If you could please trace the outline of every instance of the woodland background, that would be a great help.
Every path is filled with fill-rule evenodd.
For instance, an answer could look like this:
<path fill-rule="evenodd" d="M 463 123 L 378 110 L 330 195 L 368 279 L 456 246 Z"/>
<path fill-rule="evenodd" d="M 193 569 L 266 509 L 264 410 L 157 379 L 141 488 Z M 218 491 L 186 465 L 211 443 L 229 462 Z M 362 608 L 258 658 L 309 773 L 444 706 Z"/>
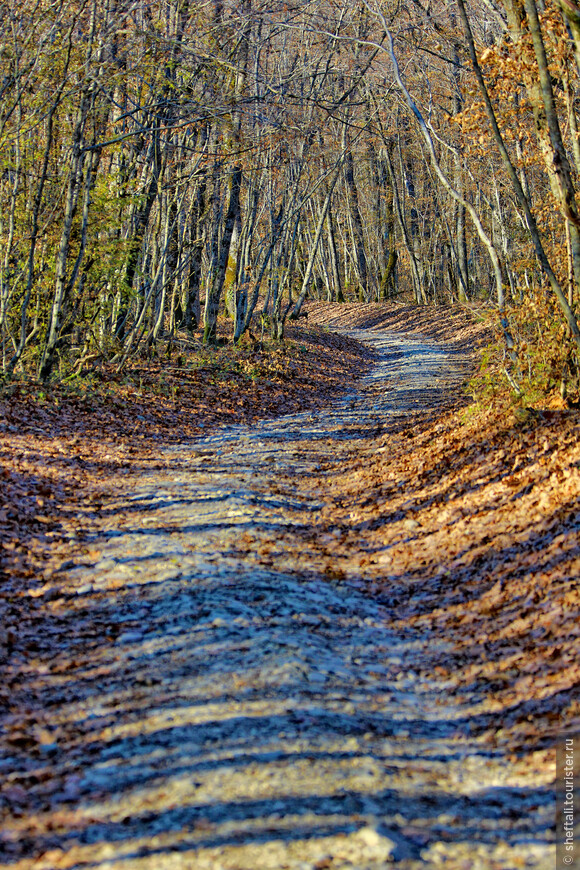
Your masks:
<path fill-rule="evenodd" d="M 204 343 L 214 343 L 220 305 L 231 314 L 236 342 L 250 327 L 281 339 L 286 319 L 299 317 L 304 299 L 478 304 L 495 313 L 500 342 L 493 353 L 493 374 L 482 378 L 494 390 L 497 377 L 527 401 L 557 389 L 566 401 L 577 402 L 579 332 L 575 317 L 580 283 L 580 220 L 576 199 L 580 153 L 577 124 L 580 42 L 580 10 L 574 0 L 537 4 L 532 0 L 477 0 L 469 3 L 317 2 L 90 0 L 7 0 L 0 13 L 0 339 L 3 375 L 23 374 L 72 380 L 109 361 L 120 371 L 139 348 L 155 355 L 191 347 L 191 337 L 202 324 Z"/>

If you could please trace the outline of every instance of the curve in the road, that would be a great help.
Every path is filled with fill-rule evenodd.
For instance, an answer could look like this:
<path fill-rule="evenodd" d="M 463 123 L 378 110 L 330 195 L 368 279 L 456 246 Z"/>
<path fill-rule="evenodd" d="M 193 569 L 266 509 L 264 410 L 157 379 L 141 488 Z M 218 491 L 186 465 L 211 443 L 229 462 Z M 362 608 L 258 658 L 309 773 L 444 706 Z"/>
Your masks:
<path fill-rule="evenodd" d="M 392 333 L 358 330 L 349 334 L 377 349 L 377 364 L 357 391 L 342 398 L 323 414 L 297 414 L 247 427 L 228 428 L 164 454 L 164 467 L 143 475 L 132 492 L 109 506 L 109 516 L 93 544 L 101 553 L 92 563 L 70 570 L 70 582 L 77 592 L 70 619 L 86 620 L 44 678 L 42 700 L 54 731 L 69 736 L 47 756 L 59 786 L 50 811 L 10 819 L 6 832 L 16 857 L 18 840 L 30 851 L 1 865 L 16 870 L 53 866 L 104 868 L 112 870 L 322 868 L 477 868 L 548 867 L 551 854 L 552 795 L 544 785 L 513 774 L 507 759 L 469 736 L 471 711 L 451 703 L 443 685 L 425 684 L 406 662 L 418 649 L 386 631 L 384 610 L 347 582 L 323 575 L 300 553 L 300 536 L 291 547 L 293 531 L 316 526 L 316 513 L 329 493 L 295 487 L 296 475 L 315 476 L 323 466 L 329 482 L 355 440 L 370 435 L 390 416 L 405 420 L 417 407 L 436 400 L 442 389 L 456 389 L 465 374 L 462 362 L 436 343 L 398 337 Z M 272 567 L 260 566 L 251 556 L 257 552 L 272 552 Z"/>

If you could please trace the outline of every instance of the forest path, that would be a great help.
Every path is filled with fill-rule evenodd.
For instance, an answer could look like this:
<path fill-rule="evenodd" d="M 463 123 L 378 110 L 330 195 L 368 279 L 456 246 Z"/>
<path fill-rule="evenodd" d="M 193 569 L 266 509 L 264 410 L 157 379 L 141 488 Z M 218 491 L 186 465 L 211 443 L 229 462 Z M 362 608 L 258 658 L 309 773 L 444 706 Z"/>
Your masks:
<path fill-rule="evenodd" d="M 14 757 L 1 760 L 0 772 L 22 765 L 46 787 L 28 813 L 13 813 L 0 841 L 1 868 L 92 868 L 244 870 L 338 868 L 502 868 L 550 866 L 553 793 L 534 771 L 517 770 L 505 755 L 469 734 L 472 709 L 451 700 L 443 683 L 422 681 L 414 666 L 430 653 L 419 640 L 393 636 L 385 627 L 385 610 L 304 542 L 317 536 L 317 512 L 332 496 L 332 482 L 347 457 L 364 452 L 380 427 L 410 424 L 414 413 L 463 381 L 463 362 L 436 343 L 377 330 L 352 330 L 349 334 L 376 347 L 377 363 L 358 389 L 319 415 L 296 414 L 246 427 L 228 428 L 163 454 L 161 467 L 132 479 L 133 488 L 104 506 L 101 523 L 84 563 L 69 567 L 68 578 L 74 593 L 54 630 L 63 633 L 68 617 L 77 625 L 56 660 L 32 667 L 21 694 L 31 693 L 47 713 L 36 725 L 34 747 L 13 741 Z"/>

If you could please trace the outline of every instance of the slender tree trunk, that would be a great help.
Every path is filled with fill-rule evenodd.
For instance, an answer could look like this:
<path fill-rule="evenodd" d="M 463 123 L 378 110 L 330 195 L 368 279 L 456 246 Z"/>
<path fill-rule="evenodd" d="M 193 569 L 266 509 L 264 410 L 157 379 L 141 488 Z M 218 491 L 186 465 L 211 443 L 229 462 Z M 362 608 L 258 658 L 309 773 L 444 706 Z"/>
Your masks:
<path fill-rule="evenodd" d="M 393 38 L 383 14 L 378 12 L 388 40 L 388 52 L 391 58 L 397 84 L 410 110 L 415 117 L 420 131 L 427 146 L 433 168 L 440 181 L 454 199 L 465 207 L 473 222 L 480 238 L 486 248 L 492 264 L 495 280 L 498 304 L 501 310 L 504 306 L 504 294 L 500 264 L 496 249 L 486 232 L 480 219 L 474 207 L 455 190 L 442 170 L 435 151 L 433 140 L 426 123 L 417 105 L 411 96 L 402 78 L 394 49 Z"/>
<path fill-rule="evenodd" d="M 409 258 L 416 300 L 420 301 L 424 292 L 421 285 L 421 280 L 413 246 L 402 211 L 397 181 L 390 151 L 393 147 L 392 143 L 386 143 L 385 154 L 386 163 L 391 181 L 391 185 L 393 192 L 393 199 L 397 218 L 403 239 Z"/>
<path fill-rule="evenodd" d="M 39 368 L 39 376 L 43 381 L 48 378 L 52 370 L 60 329 L 62 312 L 67 284 L 67 266 L 69 255 L 73 222 L 76 213 L 81 187 L 84 160 L 86 153 L 82 147 L 83 137 L 88 108 L 88 94 L 82 96 L 76 122 L 71 159 L 70 175 L 67 190 L 63 220 L 63 227 L 56 262 L 55 290 L 49 318 L 46 342 Z"/>
<path fill-rule="evenodd" d="M 48 182 L 50 158 L 54 137 L 54 127 L 56 112 L 60 105 L 66 85 L 72 50 L 72 39 L 73 23 L 64 37 L 64 42 L 67 46 L 62 77 L 61 81 L 48 112 L 46 124 L 46 140 L 44 148 L 41 168 L 33 201 L 31 227 L 28 245 L 27 268 L 27 281 L 20 312 L 20 339 L 14 353 L 7 366 L 7 374 L 11 376 L 22 355 L 26 346 L 28 333 L 28 310 L 34 285 L 35 275 L 36 252 L 40 228 L 40 214 L 46 186 Z"/>
<path fill-rule="evenodd" d="M 336 242 L 333 214 L 331 205 L 329 205 L 326 221 L 328 247 L 333 283 L 333 290 L 330 301 L 335 301 L 340 303 L 344 303 L 344 297 L 343 293 L 338 252 Z"/>
<path fill-rule="evenodd" d="M 184 302 L 184 323 L 187 330 L 192 333 L 197 327 L 201 318 L 200 295 L 203 251 L 202 223 L 206 205 L 206 193 L 207 185 L 205 171 L 196 187 L 190 210 L 188 224 L 186 231 L 188 237 L 190 253 L 186 295 Z"/>
<path fill-rule="evenodd" d="M 249 39 L 252 23 L 250 14 L 251 10 L 251 0 L 242 0 L 239 7 L 241 18 L 241 31 L 237 49 L 237 65 L 232 95 L 235 106 L 231 116 L 230 154 L 233 162 L 227 181 L 228 205 L 224 221 L 220 252 L 217 263 L 217 267 L 212 277 L 206 300 L 203 338 L 204 344 L 214 344 L 217 339 L 216 330 L 220 299 L 224 284 L 230 256 L 236 254 L 231 249 L 235 228 L 239 227 L 241 219 L 241 189 L 243 172 L 238 152 L 241 142 L 241 125 L 242 119 L 240 102 L 245 89 L 248 61 Z"/>
<path fill-rule="evenodd" d="M 368 301 L 368 277 L 367 258 L 365 248 L 363 227 L 358 198 L 358 193 L 354 177 L 354 163 L 352 151 L 348 144 L 347 121 L 345 120 L 343 128 L 343 145 L 345 169 L 345 182 L 354 239 L 355 253 L 354 257 L 356 265 L 359 283 L 359 296 L 362 301 Z"/>
<path fill-rule="evenodd" d="M 342 154 L 338 161 L 332 177 L 329 184 L 329 187 L 323 202 L 314 238 L 307 263 L 300 293 L 290 316 L 292 320 L 298 319 L 303 304 L 310 287 L 315 260 L 322 235 L 326 218 L 331 201 L 333 193 L 341 171 L 343 163 L 343 158 Z"/>
<path fill-rule="evenodd" d="M 230 247 L 235 226 L 240 216 L 240 193 L 242 177 L 242 170 L 240 166 L 234 166 L 228 180 L 228 205 L 225 217 L 219 258 L 216 265 L 215 272 L 208 291 L 206 302 L 204 324 L 204 334 L 203 338 L 204 344 L 215 344 L 217 339 L 217 320 L 221 295 L 224 284 L 230 251 Z"/>

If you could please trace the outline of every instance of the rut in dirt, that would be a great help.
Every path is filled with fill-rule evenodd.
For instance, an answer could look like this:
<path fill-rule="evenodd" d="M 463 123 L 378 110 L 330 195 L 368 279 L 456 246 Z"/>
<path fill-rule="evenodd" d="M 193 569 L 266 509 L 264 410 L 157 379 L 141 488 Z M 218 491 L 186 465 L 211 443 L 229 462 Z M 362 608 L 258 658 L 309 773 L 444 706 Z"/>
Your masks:
<path fill-rule="evenodd" d="M 384 608 L 301 548 L 304 530 L 316 533 L 316 518 L 345 460 L 385 426 L 405 426 L 418 408 L 436 404 L 443 390 L 458 389 L 464 376 L 463 361 L 439 344 L 376 330 L 352 330 L 349 335 L 376 348 L 377 364 L 358 389 L 319 415 L 296 414 L 248 427 L 228 428 L 163 454 L 161 468 L 143 473 L 134 489 L 104 507 L 102 526 L 84 558 L 67 572 L 70 593 L 54 619 L 74 628 L 60 656 L 32 669 L 13 706 L 34 696 L 34 709 L 44 709 L 36 747 L 17 747 L 0 761 L 0 775 L 16 772 L 11 782 L 30 782 L 27 810 L 7 813 L 0 848 L 1 868 L 224 868 L 384 868 L 547 868 L 552 856 L 553 795 L 548 785 L 514 767 L 499 749 L 491 750 L 469 734 L 479 708 L 454 703 L 442 684 L 422 681 L 416 665 L 429 653 L 417 638 L 407 639 L 388 633 Z M 304 482 L 323 477 L 326 485 L 309 488 Z"/>

